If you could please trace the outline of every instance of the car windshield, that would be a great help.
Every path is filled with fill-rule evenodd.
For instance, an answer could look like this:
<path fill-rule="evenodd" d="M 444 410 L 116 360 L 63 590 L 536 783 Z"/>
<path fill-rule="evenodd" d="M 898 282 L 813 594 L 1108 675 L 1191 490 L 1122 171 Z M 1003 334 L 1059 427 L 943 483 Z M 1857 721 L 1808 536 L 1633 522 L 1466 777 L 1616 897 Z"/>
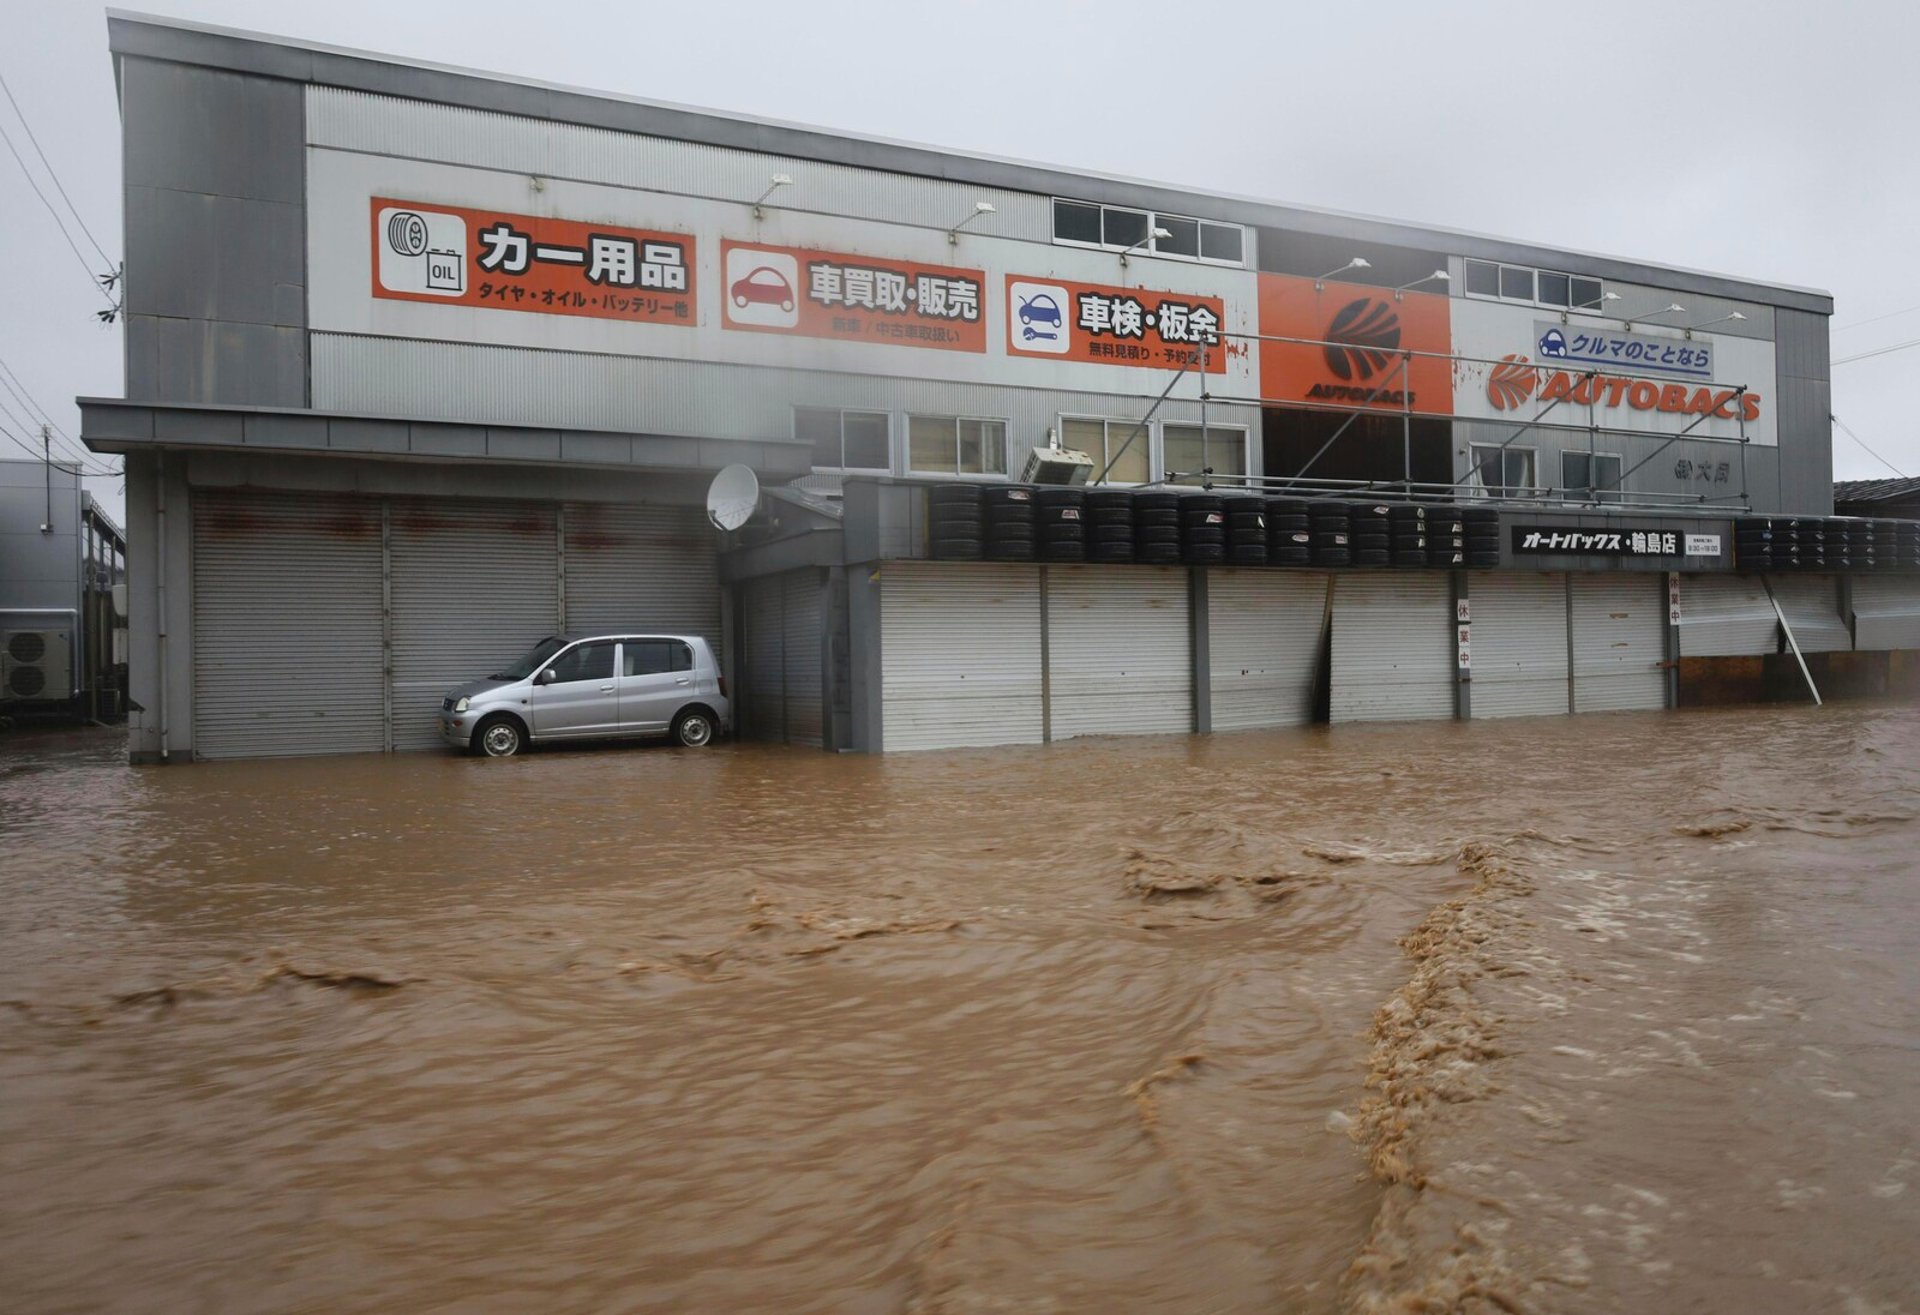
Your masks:
<path fill-rule="evenodd" d="M 565 641 L 558 637 L 548 637 L 522 658 L 502 671 L 494 673 L 488 678 L 506 680 L 523 680 L 528 678 L 564 646 Z"/>

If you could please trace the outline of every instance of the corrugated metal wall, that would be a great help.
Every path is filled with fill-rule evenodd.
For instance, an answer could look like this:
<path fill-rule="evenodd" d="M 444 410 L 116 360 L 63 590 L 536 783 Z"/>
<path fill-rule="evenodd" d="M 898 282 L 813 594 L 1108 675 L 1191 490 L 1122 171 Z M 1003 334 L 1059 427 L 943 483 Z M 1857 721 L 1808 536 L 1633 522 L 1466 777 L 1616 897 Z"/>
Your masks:
<path fill-rule="evenodd" d="M 1567 594 L 1567 576 L 1560 572 L 1495 572 L 1475 573 L 1471 585 L 1472 715 L 1475 719 L 1563 714 L 1569 712 Z"/>
<path fill-rule="evenodd" d="M 1034 566 L 890 561 L 881 571 L 882 729 L 885 750 L 1030 743 L 1042 741 L 1041 628 L 1039 572 Z"/>
<path fill-rule="evenodd" d="M 1336 579 L 1332 634 L 1332 675 L 1330 715 L 1332 722 L 1443 719 L 1455 716 L 1455 642 L 1450 578 L 1443 572 L 1392 573 L 1343 575 Z"/>
<path fill-rule="evenodd" d="M 1083 735 L 1187 732 L 1193 729 L 1192 662 L 1188 573 L 1179 567 L 1049 566 L 1047 610 L 1052 739 L 1058 740 Z"/>
<path fill-rule="evenodd" d="M 721 655 L 720 593 L 713 531 L 700 508 L 571 503 L 564 506 L 565 602 L 566 629 L 577 631 L 618 631 L 636 628 L 703 635 Z"/>
<path fill-rule="evenodd" d="M 1667 616 L 1666 583 L 1661 575 L 1641 573 L 1574 573 L 1570 578 L 1575 712 L 1661 709 L 1667 705 L 1667 683 L 1664 669 Z"/>
<path fill-rule="evenodd" d="M 1852 578 L 1852 605 L 1855 621 L 1855 640 L 1860 650 L 1920 650 L 1920 577 L 1863 575 Z"/>
<path fill-rule="evenodd" d="M 1681 591 L 1680 653 L 1684 656 L 1745 656 L 1773 654 L 1779 650 L 1778 620 L 1759 576 L 1703 574 L 1682 576 Z"/>
<path fill-rule="evenodd" d="M 1801 652 L 1849 651 L 1853 646 L 1850 628 L 1840 612 L 1837 576 L 1824 574 L 1806 575 L 1777 575 L 1769 577 L 1777 600 L 1793 632 L 1793 636 Z"/>
<path fill-rule="evenodd" d="M 1327 612 L 1330 578 L 1326 574 L 1221 570 L 1209 573 L 1207 594 L 1212 727 L 1217 731 L 1309 724 L 1313 719 L 1315 685 Z"/>
<path fill-rule="evenodd" d="M 823 706 L 822 628 L 825 603 L 823 572 L 817 568 L 788 572 L 783 578 L 782 618 L 786 736 L 790 743 L 821 747 L 823 740 Z"/>
<path fill-rule="evenodd" d="M 774 742 L 786 741 L 785 644 L 785 591 L 781 576 L 762 576 L 746 582 L 741 588 L 740 643 L 743 670 L 740 679 L 744 696 L 742 724 L 750 738 Z"/>

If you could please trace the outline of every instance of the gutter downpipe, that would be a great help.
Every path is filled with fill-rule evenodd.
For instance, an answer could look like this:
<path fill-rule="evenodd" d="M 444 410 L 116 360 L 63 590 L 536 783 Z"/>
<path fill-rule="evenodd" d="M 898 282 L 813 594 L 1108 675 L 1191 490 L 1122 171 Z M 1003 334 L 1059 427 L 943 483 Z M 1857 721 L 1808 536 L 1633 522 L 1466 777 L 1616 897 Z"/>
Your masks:
<path fill-rule="evenodd" d="M 156 455 L 156 570 L 158 617 L 158 712 L 160 743 L 160 763 L 169 763 L 170 728 L 169 723 L 169 697 L 167 558 L 166 481 L 165 451 L 161 450 Z"/>

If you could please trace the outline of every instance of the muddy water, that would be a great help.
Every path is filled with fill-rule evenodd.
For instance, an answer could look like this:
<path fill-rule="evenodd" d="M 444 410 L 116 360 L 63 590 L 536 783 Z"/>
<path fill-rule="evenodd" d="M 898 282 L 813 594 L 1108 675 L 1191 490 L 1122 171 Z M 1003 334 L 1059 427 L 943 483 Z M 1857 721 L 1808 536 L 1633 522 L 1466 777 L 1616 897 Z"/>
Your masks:
<path fill-rule="evenodd" d="M 1501 1310 L 1920 1311 L 1920 714 L 1910 709 L 1750 710 L 1139 740 L 865 759 L 751 746 L 546 753 L 504 764 L 425 755 L 129 771 L 112 735 L 12 735 L 0 750 L 0 1305 L 17 1311 L 1154 1312 Z"/>

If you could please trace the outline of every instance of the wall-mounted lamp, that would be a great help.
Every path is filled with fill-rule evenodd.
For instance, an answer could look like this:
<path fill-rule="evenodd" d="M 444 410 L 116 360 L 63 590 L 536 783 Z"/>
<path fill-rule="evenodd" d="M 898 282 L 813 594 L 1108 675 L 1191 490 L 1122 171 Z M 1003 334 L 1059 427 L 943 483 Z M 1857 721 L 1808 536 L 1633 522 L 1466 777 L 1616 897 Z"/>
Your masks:
<path fill-rule="evenodd" d="M 1153 240 L 1170 238 L 1172 235 L 1170 231 L 1162 227 L 1152 227 L 1148 235 L 1125 249 L 1120 254 L 1120 263 L 1123 268 L 1127 266 L 1129 254 L 1138 250 Z"/>
<path fill-rule="evenodd" d="M 1429 275 L 1393 289 L 1393 294 L 1396 301 L 1403 300 L 1403 293 L 1407 290 L 1417 287 L 1421 284 L 1433 281 L 1439 281 L 1445 283 L 1450 283 L 1450 275 L 1444 270 L 1436 270 Z"/>
<path fill-rule="evenodd" d="M 1324 281 L 1338 274 L 1344 273 L 1350 270 L 1358 270 L 1371 268 L 1370 262 L 1363 257 L 1354 257 L 1346 264 L 1315 278 L 1315 291 L 1323 290 Z"/>
<path fill-rule="evenodd" d="M 1685 326 L 1685 337 L 1691 339 L 1695 330 L 1713 325 L 1718 323 L 1731 321 L 1738 322 L 1746 320 L 1744 313 L 1736 311 L 1695 325 Z"/>
<path fill-rule="evenodd" d="M 1656 316 L 1672 313 L 1684 313 L 1685 307 L 1677 303 L 1671 303 L 1665 307 L 1632 317 L 1622 317 L 1625 328 L 1630 332 L 1635 320 L 1641 321 Z"/>
<path fill-rule="evenodd" d="M 982 216 L 996 213 L 996 208 L 992 203 L 985 201 L 980 201 L 975 204 L 973 211 L 949 229 L 947 233 L 950 245 L 957 245 L 957 235 L 961 228 Z"/>
<path fill-rule="evenodd" d="M 793 178 L 786 174 L 774 174 L 770 178 L 767 188 L 753 204 L 752 209 L 753 216 L 756 221 L 764 218 L 763 206 L 767 199 L 780 187 L 793 185 Z"/>

